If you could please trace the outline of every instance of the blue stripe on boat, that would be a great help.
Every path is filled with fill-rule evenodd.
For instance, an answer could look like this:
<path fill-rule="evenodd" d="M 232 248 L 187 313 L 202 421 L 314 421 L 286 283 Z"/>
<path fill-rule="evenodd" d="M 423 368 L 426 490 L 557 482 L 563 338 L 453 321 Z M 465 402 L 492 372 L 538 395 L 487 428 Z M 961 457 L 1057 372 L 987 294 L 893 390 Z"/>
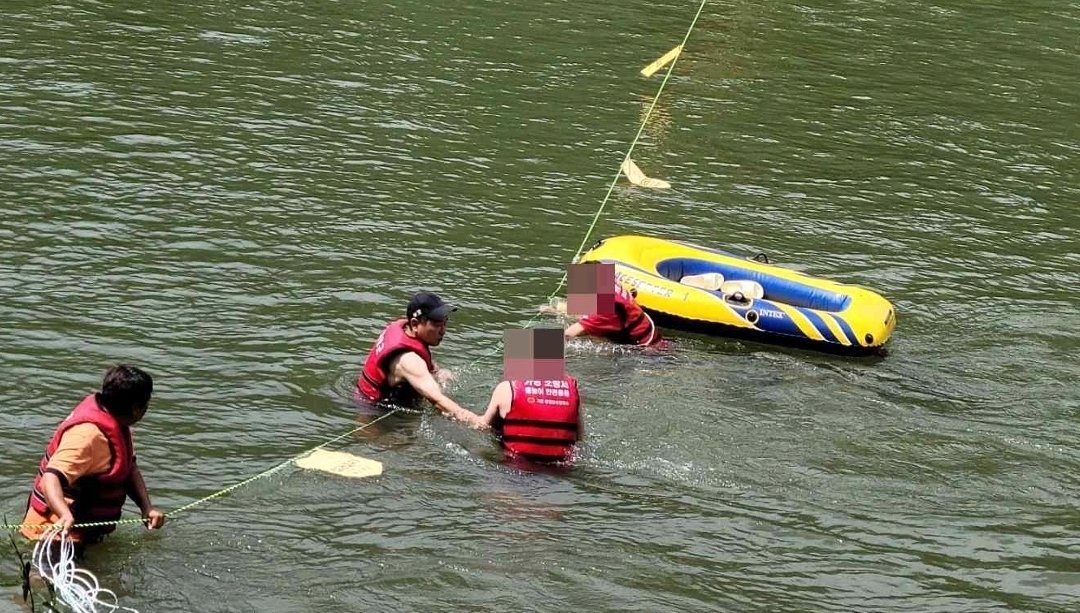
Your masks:
<path fill-rule="evenodd" d="M 824 320 L 815 312 L 809 309 L 799 308 L 798 310 L 810 320 L 811 322 L 827 341 L 839 343 L 840 341 L 833 333 Z"/>
<path fill-rule="evenodd" d="M 846 321 L 842 318 L 830 314 L 848 338 L 853 346 L 860 346 L 862 345 Z"/>
<path fill-rule="evenodd" d="M 726 280 L 753 280 L 763 287 L 766 299 L 794 306 L 824 311 L 837 312 L 843 311 L 851 303 L 851 296 L 733 264 L 693 258 L 682 257 L 665 259 L 656 263 L 657 274 L 677 283 L 683 276 L 715 272 L 722 274 Z"/>

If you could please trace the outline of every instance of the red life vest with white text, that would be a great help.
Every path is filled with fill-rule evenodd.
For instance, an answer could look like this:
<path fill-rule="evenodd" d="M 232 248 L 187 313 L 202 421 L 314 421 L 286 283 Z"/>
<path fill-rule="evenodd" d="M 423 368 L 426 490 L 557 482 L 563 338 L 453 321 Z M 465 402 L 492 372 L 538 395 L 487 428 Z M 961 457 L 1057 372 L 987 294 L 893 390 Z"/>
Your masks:
<path fill-rule="evenodd" d="M 510 409 L 501 422 L 502 445 L 511 452 L 531 460 L 546 462 L 556 462 L 570 460 L 575 442 L 580 438 L 580 422 L 579 418 L 580 400 L 576 380 L 568 375 L 565 379 L 553 380 L 512 380 L 512 400 Z"/>
<path fill-rule="evenodd" d="M 395 387 L 388 384 L 389 376 L 387 366 L 394 357 L 405 351 L 413 351 L 422 357 L 429 371 L 433 373 L 435 369 L 429 347 L 420 340 L 406 335 L 404 327 L 408 320 L 400 319 L 389 324 L 378 337 L 367 357 L 362 371 L 357 381 L 357 392 L 372 402 L 390 399 L 393 395 L 395 402 L 406 402 L 415 398 L 415 392 L 406 382 Z M 405 399 L 399 396 L 412 396 Z"/>

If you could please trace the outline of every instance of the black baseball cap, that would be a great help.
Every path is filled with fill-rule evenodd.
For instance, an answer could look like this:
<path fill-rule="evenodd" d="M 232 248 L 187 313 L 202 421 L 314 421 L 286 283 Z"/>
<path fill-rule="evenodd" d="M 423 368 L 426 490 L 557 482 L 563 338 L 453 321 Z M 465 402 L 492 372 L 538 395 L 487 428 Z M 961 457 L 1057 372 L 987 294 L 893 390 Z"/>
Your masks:
<path fill-rule="evenodd" d="M 457 311 L 457 307 L 443 301 L 437 294 L 425 291 L 415 294 L 408 304 L 406 311 L 406 318 L 408 319 L 424 317 L 431 320 L 440 321 L 446 320 L 451 312 Z"/>

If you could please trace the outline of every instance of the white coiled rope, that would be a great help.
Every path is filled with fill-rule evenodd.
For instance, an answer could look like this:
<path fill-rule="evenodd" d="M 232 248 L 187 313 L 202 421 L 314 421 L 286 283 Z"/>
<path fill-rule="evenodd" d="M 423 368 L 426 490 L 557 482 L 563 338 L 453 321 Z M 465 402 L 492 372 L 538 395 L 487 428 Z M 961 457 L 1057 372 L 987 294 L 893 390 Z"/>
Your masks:
<path fill-rule="evenodd" d="M 96 577 L 87 570 L 76 568 L 74 560 L 75 556 L 74 545 L 67 533 L 58 525 L 54 525 L 43 534 L 35 545 L 32 556 L 32 564 L 37 573 L 50 583 L 59 601 L 76 613 L 98 613 L 102 611 L 112 613 L 120 610 L 138 613 L 135 609 L 120 606 L 116 594 L 110 590 L 101 587 Z"/>

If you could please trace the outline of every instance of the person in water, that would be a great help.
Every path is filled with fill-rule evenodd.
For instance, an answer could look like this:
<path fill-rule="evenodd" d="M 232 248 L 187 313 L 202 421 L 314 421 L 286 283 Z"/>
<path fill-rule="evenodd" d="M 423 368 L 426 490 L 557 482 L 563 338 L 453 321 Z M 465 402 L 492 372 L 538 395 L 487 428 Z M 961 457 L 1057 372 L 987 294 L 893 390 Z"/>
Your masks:
<path fill-rule="evenodd" d="M 28 500 L 21 534 L 32 541 L 41 538 L 49 526 L 58 524 L 67 532 L 80 556 L 87 546 L 99 542 L 115 529 L 115 524 L 89 527 L 78 524 L 119 521 L 125 500 L 130 497 L 137 505 L 148 528 L 157 529 L 165 523 L 165 514 L 153 506 L 137 461 L 130 428 L 144 417 L 150 402 L 153 383 L 150 375 L 137 367 L 122 364 L 107 369 L 99 392 L 88 394 L 56 428 L 39 463 Z"/>
<path fill-rule="evenodd" d="M 637 303 L 634 294 L 621 286 L 615 279 L 614 265 L 609 263 L 585 263 L 571 265 L 568 269 L 569 292 L 568 301 L 557 306 L 544 306 L 541 312 L 580 315 L 577 321 L 566 328 L 564 334 L 567 339 L 582 336 L 601 338 L 617 344 L 647 346 L 659 345 L 663 339 L 653 321 Z"/>
<path fill-rule="evenodd" d="M 437 294 L 424 291 L 415 294 L 406 307 L 405 317 L 390 322 L 374 342 L 357 381 L 356 394 L 358 399 L 377 404 L 392 404 L 400 406 L 413 406 L 421 397 L 428 400 L 442 413 L 478 429 L 486 426 L 479 415 L 462 407 L 444 393 L 441 385 L 453 377 L 450 372 L 439 368 L 432 357 L 431 348 L 440 345 L 446 332 L 449 315 L 458 308 L 443 301 Z"/>
<path fill-rule="evenodd" d="M 583 425 L 577 381 L 564 370 L 565 337 L 562 330 L 555 328 L 532 329 L 508 330 L 504 333 L 504 379 L 494 389 L 482 419 L 493 428 L 502 447 L 512 458 L 545 464 L 570 462 L 575 446 L 583 437 Z"/>

